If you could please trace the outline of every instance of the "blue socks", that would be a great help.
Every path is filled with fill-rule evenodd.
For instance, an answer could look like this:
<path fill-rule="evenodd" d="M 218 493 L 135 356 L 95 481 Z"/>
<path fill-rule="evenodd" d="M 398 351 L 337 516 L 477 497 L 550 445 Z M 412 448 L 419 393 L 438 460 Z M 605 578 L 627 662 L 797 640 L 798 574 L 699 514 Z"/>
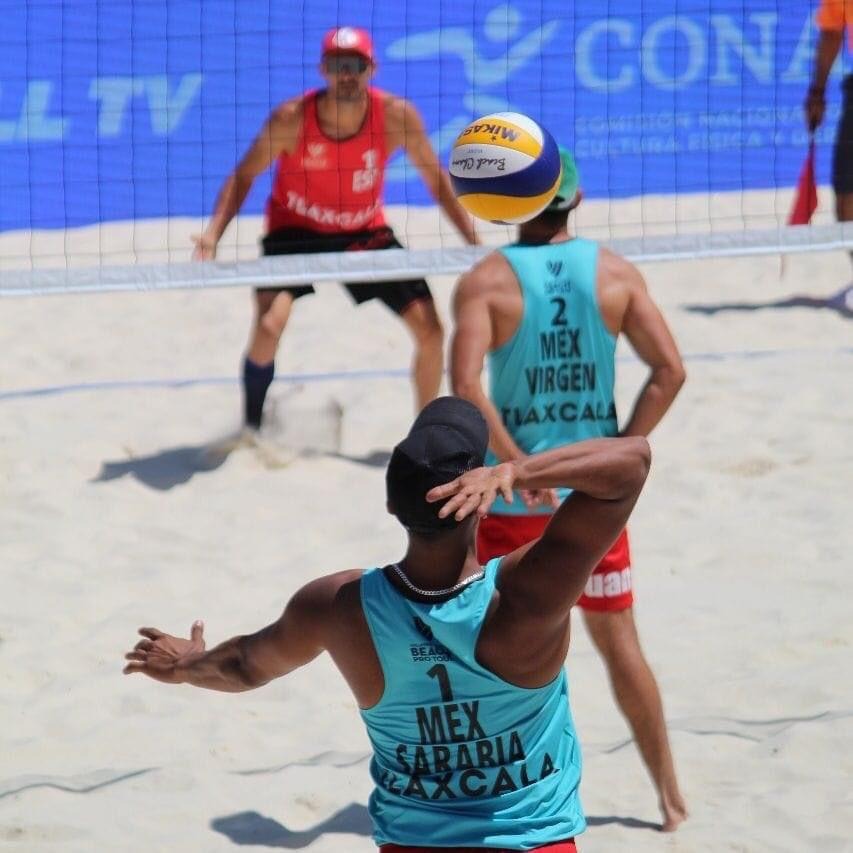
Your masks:
<path fill-rule="evenodd" d="M 243 375 L 245 418 L 246 425 L 258 430 L 261 425 L 263 407 L 267 391 L 274 377 L 274 362 L 267 365 L 258 365 L 246 357 L 243 366 Z"/>

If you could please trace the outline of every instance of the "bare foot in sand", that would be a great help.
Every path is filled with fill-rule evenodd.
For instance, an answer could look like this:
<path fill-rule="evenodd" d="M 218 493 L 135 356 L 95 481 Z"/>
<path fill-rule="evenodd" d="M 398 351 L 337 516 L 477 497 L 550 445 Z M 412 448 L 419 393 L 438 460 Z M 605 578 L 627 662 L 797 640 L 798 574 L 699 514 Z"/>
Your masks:
<path fill-rule="evenodd" d="M 683 799 L 679 794 L 670 801 L 664 800 L 660 801 L 660 807 L 663 818 L 661 829 L 662 832 L 674 832 L 682 822 L 687 819 L 688 813 Z"/>

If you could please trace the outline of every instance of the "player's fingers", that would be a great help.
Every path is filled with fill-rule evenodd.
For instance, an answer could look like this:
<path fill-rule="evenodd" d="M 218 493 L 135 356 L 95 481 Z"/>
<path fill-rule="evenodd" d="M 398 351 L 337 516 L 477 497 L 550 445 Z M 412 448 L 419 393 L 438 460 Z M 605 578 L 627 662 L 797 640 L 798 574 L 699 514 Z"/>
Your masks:
<path fill-rule="evenodd" d="M 556 490 L 550 489 L 548 492 L 548 501 L 549 505 L 553 508 L 559 508 L 560 504 L 560 500 L 559 495 Z"/>
<path fill-rule="evenodd" d="M 130 661 L 124 666 L 123 671 L 124 674 L 130 674 L 138 672 L 144 672 L 146 664 L 144 662 Z"/>
<path fill-rule="evenodd" d="M 497 497 L 497 490 L 493 487 L 484 492 L 477 508 L 477 513 L 480 518 L 485 517 Z"/>
<path fill-rule="evenodd" d="M 143 661 L 147 660 L 148 654 L 142 651 L 132 651 L 125 654 L 125 659 L 129 661 Z"/>
<path fill-rule="evenodd" d="M 196 620 L 191 627 L 190 637 L 193 642 L 199 644 L 204 645 L 204 640 L 203 636 L 204 626 L 202 620 Z"/>
<path fill-rule="evenodd" d="M 513 503 L 513 491 L 511 486 L 506 482 L 501 482 L 499 486 L 500 491 L 502 496 L 507 503 Z"/>
<path fill-rule="evenodd" d="M 452 514 L 464 503 L 468 496 L 468 492 L 461 492 L 454 495 L 446 501 L 446 502 L 440 509 L 438 514 L 439 518 L 446 518 Z"/>
<path fill-rule="evenodd" d="M 449 482 L 435 487 L 426 493 L 426 500 L 431 503 L 436 502 L 444 498 L 454 494 L 458 491 L 461 484 L 461 478 L 457 478 Z"/>
<path fill-rule="evenodd" d="M 142 639 L 134 646 L 134 650 L 147 650 L 151 648 L 153 644 L 153 641 L 149 639 Z"/>
<path fill-rule="evenodd" d="M 143 636 L 151 640 L 156 640 L 166 635 L 161 631 L 151 627 L 141 627 L 138 633 Z"/>
<path fill-rule="evenodd" d="M 472 513 L 478 507 L 480 499 L 480 493 L 476 493 L 468 496 L 462 505 L 455 512 L 454 517 L 456 521 L 462 521 Z"/>

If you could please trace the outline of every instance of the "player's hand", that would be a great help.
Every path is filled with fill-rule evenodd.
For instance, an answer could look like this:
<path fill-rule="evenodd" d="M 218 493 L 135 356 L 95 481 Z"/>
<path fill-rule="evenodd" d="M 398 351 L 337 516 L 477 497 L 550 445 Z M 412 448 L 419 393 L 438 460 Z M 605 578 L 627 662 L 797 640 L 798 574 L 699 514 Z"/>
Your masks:
<path fill-rule="evenodd" d="M 450 482 L 431 489 L 426 496 L 426 500 L 431 503 L 447 498 L 446 502 L 438 512 L 439 518 L 446 518 L 453 514 L 455 520 L 460 521 L 475 512 L 481 518 L 486 515 L 499 493 L 510 503 L 513 501 L 512 490 L 516 475 L 515 466 L 511 463 L 503 463 L 493 467 L 482 467 L 471 470 Z"/>
<path fill-rule="evenodd" d="M 826 106 L 824 90 L 812 88 L 808 90 L 807 98 L 804 103 L 804 109 L 807 127 L 810 132 L 814 132 L 823 120 Z"/>
<path fill-rule="evenodd" d="M 193 260 L 200 261 L 215 260 L 218 241 L 206 233 L 190 235 L 195 247 L 192 254 Z"/>
<path fill-rule="evenodd" d="M 556 489 L 551 488 L 549 489 L 529 489 L 517 490 L 522 501 L 528 509 L 532 509 L 542 506 L 548 506 L 557 509 L 560 505 L 560 500 L 559 495 Z"/>
<path fill-rule="evenodd" d="M 143 637 L 125 657 L 128 662 L 123 671 L 125 675 L 140 672 L 165 683 L 181 683 L 183 679 L 180 672 L 181 668 L 194 660 L 204 652 L 203 623 L 197 620 L 192 626 L 189 640 L 172 636 L 153 628 L 140 628 L 139 632 Z"/>

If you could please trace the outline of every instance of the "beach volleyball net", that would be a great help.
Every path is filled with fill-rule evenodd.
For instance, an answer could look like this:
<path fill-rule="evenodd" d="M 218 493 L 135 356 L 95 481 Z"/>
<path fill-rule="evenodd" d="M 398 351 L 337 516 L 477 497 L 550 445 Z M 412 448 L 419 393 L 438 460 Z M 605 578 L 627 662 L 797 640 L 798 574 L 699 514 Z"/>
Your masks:
<path fill-rule="evenodd" d="M 261 176 L 222 242 L 216 263 L 192 263 L 190 235 L 201 230 L 222 184 L 276 103 L 323 84 L 318 69 L 322 36 L 331 26 L 354 25 L 371 32 L 377 59 L 376 85 L 407 98 L 418 108 L 443 165 L 458 133 L 477 115 L 509 110 L 532 116 L 575 153 L 585 198 L 573 221 L 577 230 L 638 261 L 833 250 L 853 247 L 853 231 L 832 221 L 829 181 L 832 143 L 840 109 L 840 60 L 829 83 L 827 117 L 815 136 L 820 205 L 810 226 L 787 226 L 794 191 L 809 144 L 801 105 L 809 82 L 817 34 L 810 5 L 799 0 L 640 0 L 632 4 L 566 4 L 560 0 L 421 2 L 414 0 L 322 0 L 309 4 L 248 0 L 100 3 L 95 0 L 22 3 L 0 0 L 4 16 L 0 55 L 0 294 L 4 295 L 387 280 L 463 272 L 489 248 L 464 246 L 448 220 L 438 217 L 417 170 L 399 153 L 388 162 L 384 189 L 391 221 L 407 250 L 258 258 L 263 206 L 270 189 L 270 175 Z M 479 230 L 489 246 L 512 240 L 513 230 L 485 224 Z"/>

